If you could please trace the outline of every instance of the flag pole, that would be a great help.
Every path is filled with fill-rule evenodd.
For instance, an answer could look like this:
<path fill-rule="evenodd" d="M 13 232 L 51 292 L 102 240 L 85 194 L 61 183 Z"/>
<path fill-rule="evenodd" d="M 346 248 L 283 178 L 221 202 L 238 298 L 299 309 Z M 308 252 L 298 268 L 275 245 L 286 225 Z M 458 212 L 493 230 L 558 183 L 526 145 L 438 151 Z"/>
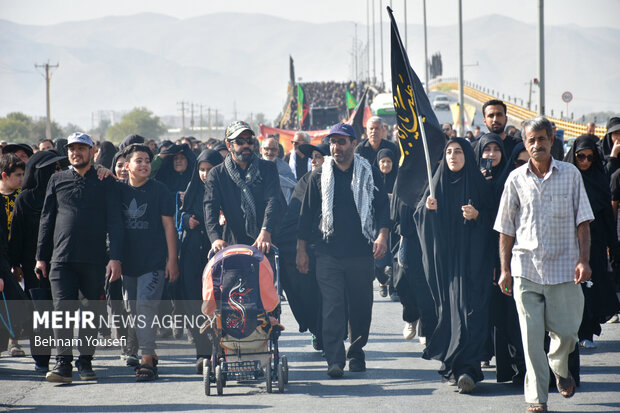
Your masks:
<path fill-rule="evenodd" d="M 434 193 L 435 191 L 432 185 L 432 175 L 430 162 L 430 158 L 427 141 L 426 136 L 424 123 L 422 115 L 418 115 L 418 124 L 420 125 L 420 129 L 422 137 L 422 141 L 423 145 L 426 164 L 428 182 L 430 194 L 430 197 L 434 198 Z"/>
<path fill-rule="evenodd" d="M 426 165 L 428 183 L 430 194 L 430 196 L 434 198 L 435 191 L 432 185 L 432 173 L 430 161 L 430 157 L 429 152 L 424 123 L 424 120 L 421 114 L 417 115 L 419 128 L 421 133 Z M 412 89 L 413 94 L 414 102 L 419 102 L 416 95 L 415 88 Z M 393 22 L 393 14 L 392 10 L 388 5 L 387 9 Z M 402 40 L 398 35 L 398 40 L 402 49 Z"/>

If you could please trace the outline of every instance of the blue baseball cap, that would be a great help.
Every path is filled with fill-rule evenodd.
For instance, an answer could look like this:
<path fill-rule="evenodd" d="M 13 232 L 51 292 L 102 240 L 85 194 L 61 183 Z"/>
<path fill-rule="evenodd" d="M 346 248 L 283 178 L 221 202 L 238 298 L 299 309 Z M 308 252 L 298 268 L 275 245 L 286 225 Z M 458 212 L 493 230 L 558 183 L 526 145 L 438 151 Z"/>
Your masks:
<path fill-rule="evenodd" d="M 354 139 L 358 140 L 354 130 L 352 126 L 346 123 L 338 123 L 331 128 L 329 133 L 326 138 L 328 138 L 333 135 L 340 135 L 347 136 L 353 139 Z"/>
<path fill-rule="evenodd" d="M 80 143 L 85 144 L 93 148 L 94 144 L 90 136 L 82 132 L 75 132 L 67 138 L 67 144 L 65 144 L 65 148 L 75 143 Z"/>

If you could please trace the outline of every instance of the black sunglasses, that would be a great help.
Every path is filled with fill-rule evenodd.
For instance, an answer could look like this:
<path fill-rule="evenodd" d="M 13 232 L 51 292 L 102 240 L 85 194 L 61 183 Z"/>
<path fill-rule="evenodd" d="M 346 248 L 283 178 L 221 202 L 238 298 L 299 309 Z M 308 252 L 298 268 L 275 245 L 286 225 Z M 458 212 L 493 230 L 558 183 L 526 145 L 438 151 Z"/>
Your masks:
<path fill-rule="evenodd" d="M 592 162 L 594 159 L 594 155 L 587 155 L 580 153 L 576 155 L 577 160 L 582 161 L 586 160 L 586 159 L 590 162 Z"/>
<path fill-rule="evenodd" d="M 255 145 L 254 144 L 255 141 L 253 137 L 249 137 L 245 138 L 241 137 L 238 137 L 234 139 L 235 144 L 239 146 L 241 146 L 245 144 L 251 145 Z"/>

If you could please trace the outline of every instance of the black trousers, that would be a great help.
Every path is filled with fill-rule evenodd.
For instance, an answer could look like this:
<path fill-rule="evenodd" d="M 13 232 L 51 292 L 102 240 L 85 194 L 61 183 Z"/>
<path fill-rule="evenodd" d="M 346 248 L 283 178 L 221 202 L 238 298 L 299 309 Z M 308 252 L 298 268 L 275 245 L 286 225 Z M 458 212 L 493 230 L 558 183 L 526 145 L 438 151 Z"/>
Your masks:
<path fill-rule="evenodd" d="M 99 316 L 103 314 L 104 296 L 105 268 L 103 264 L 81 263 L 69 263 L 52 263 L 49 275 L 54 306 L 54 310 L 73 313 L 79 309 L 83 311 L 92 311 L 94 315 L 94 328 L 88 325 L 83 326 L 80 321 L 77 346 L 81 358 L 92 359 L 96 347 L 86 338 L 97 339 Z M 72 347 L 69 343 L 73 337 L 73 328 L 66 328 L 54 328 L 54 334 L 57 341 L 57 359 L 63 359 L 70 362 L 73 358 Z"/>
<path fill-rule="evenodd" d="M 346 359 L 355 358 L 364 361 L 365 357 L 363 349 L 368 340 L 371 321 L 373 300 L 374 261 L 372 256 L 353 257 L 349 258 L 335 257 L 323 254 L 317 254 L 317 267 L 316 276 L 322 299 L 323 335 L 323 345 L 328 365 L 337 364 L 344 368 Z M 348 305 L 349 323 L 348 324 L 350 345 L 345 358 L 345 347 L 343 341 L 343 332 L 346 326 L 346 310 Z"/>

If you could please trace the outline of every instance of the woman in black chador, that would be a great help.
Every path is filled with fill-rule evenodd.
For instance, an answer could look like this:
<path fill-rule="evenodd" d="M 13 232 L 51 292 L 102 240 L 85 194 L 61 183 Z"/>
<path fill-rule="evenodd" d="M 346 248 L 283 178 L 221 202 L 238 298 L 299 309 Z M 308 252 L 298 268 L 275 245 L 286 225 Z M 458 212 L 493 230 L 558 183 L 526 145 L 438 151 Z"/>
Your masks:
<path fill-rule="evenodd" d="M 583 319 L 578 333 L 580 346 L 584 348 L 595 348 L 593 341 L 593 335 L 600 335 L 601 331 L 600 324 L 605 322 L 620 310 L 620 306 L 610 278 L 607 273 L 607 248 L 618 254 L 618 243 L 611 203 L 611 196 L 608 179 L 597 147 L 598 137 L 590 135 L 583 135 L 578 137 L 566 155 L 564 161 L 573 163 L 580 171 L 588 197 L 595 219 L 590 222 L 591 243 L 590 250 L 590 266 L 592 270 L 591 285 L 582 284 L 585 301 Z"/>
<path fill-rule="evenodd" d="M 489 299 L 492 282 L 492 253 L 495 247 L 491 244 L 490 229 L 492 224 L 493 198 L 490 186 L 480 172 L 471 145 L 465 139 L 455 138 L 448 142 L 444 152 L 444 157 L 433 178 L 432 184 L 435 194 L 432 198 L 429 191 L 417 207 L 414 218 L 419 236 L 423 257 L 423 264 L 437 315 L 437 325 L 431 336 L 427 338 L 427 345 L 423 353 L 423 358 L 440 360 L 443 364 L 439 372 L 444 380 L 458 384 L 460 393 L 469 393 L 475 388 L 475 383 L 483 379 L 480 362 L 485 352 L 485 343 L 489 326 Z"/>
<path fill-rule="evenodd" d="M 180 220 L 179 224 L 182 230 L 179 251 L 180 280 L 184 306 L 185 315 L 196 317 L 201 314 L 202 273 L 207 263 L 207 255 L 212 246 L 206 233 L 203 208 L 204 188 L 204 182 L 210 170 L 221 163 L 223 159 L 219 152 L 207 148 L 198 156 L 191 180 L 185 192 L 183 205 L 180 211 Z M 197 361 L 196 366 L 198 374 L 202 372 L 203 358 L 209 360 L 211 355 L 211 345 L 206 334 L 200 334 L 198 324 L 188 328 L 194 340 Z"/>
<path fill-rule="evenodd" d="M 511 381 L 516 384 L 522 384 L 525 376 L 525 362 L 516 305 L 513 297 L 505 295 L 496 286 L 491 288 L 490 311 L 491 325 L 493 330 L 489 330 L 487 353 L 483 359 L 486 363 L 494 353 L 496 361 L 496 376 L 497 382 L 504 382 Z M 476 158 L 481 171 L 492 187 L 494 199 L 492 211 L 492 220 L 495 220 L 501 197 L 508 174 L 514 169 L 516 159 L 525 149 L 521 142 L 515 146 L 512 155 L 505 153 L 503 142 L 499 134 L 489 133 L 481 137 L 475 149 Z M 495 286 L 500 274 L 499 245 L 499 234 L 490 229 L 493 249 L 493 279 Z M 491 159 L 490 168 L 484 163 Z"/>
<path fill-rule="evenodd" d="M 48 279 L 43 277 L 39 279 L 34 272 L 40 218 L 45 198 L 47 185 L 53 174 L 68 164 L 66 157 L 53 150 L 38 152 L 32 156 L 27 164 L 21 191 L 15 202 L 10 233 L 9 250 L 10 261 L 15 273 L 24 279 L 25 290 L 33 301 L 38 311 L 52 311 L 50 283 Z M 52 329 L 40 329 L 31 335 L 31 352 L 35 361 L 35 371 L 44 373 L 48 370 L 51 348 L 47 346 L 35 346 L 34 335 L 44 338 L 53 337 Z"/>

